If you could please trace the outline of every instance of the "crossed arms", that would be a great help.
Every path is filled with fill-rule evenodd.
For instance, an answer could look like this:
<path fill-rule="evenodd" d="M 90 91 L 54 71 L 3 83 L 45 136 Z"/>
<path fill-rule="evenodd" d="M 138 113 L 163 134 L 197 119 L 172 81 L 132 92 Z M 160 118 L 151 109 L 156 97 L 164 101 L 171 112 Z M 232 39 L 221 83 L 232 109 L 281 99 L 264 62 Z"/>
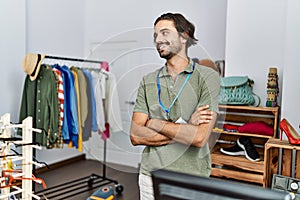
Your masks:
<path fill-rule="evenodd" d="M 180 143 L 194 145 L 192 146 L 200 147 L 204 146 L 207 141 L 216 121 L 217 113 L 213 111 L 207 110 L 208 106 L 201 106 L 195 110 L 190 119 L 188 124 L 182 124 L 156 119 L 149 119 L 147 114 L 138 112 L 133 112 L 130 134 L 130 138 L 133 145 L 141 145 L 158 146 L 165 145 L 171 143 L 175 141 Z"/>

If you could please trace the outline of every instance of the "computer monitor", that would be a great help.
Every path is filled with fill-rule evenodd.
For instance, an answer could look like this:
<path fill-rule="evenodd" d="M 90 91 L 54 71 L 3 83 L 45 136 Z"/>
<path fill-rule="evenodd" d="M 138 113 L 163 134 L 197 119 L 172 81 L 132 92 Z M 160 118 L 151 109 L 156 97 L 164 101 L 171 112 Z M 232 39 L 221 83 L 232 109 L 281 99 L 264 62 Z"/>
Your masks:
<path fill-rule="evenodd" d="M 239 199 L 256 200 L 287 200 L 292 199 L 288 192 L 278 191 L 272 190 L 268 188 L 263 188 L 258 186 L 235 182 L 233 181 L 223 180 L 212 178 L 203 177 L 187 174 L 160 169 L 152 172 L 152 176 L 154 191 L 155 200 L 223 200 L 235 200 Z"/>

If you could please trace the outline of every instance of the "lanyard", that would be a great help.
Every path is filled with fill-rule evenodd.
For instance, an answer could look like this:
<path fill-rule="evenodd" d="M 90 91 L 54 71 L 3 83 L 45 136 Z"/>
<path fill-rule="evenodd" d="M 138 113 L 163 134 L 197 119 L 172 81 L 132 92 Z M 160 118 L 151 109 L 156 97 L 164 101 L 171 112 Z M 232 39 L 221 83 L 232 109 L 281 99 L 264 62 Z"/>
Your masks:
<path fill-rule="evenodd" d="M 164 106 L 161 100 L 161 95 L 160 95 L 161 93 L 160 78 L 159 76 L 161 71 L 162 71 L 163 67 L 162 67 L 159 72 L 157 76 L 157 80 L 158 96 L 158 100 L 162 109 L 167 113 L 167 117 L 169 121 L 170 119 L 170 110 L 182 92 L 190 77 L 192 73 L 192 72 L 189 73 L 186 78 L 184 82 L 181 87 L 176 96 L 173 100 L 169 107 L 167 108 Z M 193 65 L 193 71 L 194 69 L 194 63 Z"/>

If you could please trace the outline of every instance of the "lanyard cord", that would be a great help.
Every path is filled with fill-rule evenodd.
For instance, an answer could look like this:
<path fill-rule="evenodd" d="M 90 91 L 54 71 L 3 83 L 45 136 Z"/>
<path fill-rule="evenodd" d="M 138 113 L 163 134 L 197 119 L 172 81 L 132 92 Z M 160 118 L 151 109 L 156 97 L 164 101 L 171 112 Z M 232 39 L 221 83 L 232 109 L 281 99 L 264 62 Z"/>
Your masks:
<path fill-rule="evenodd" d="M 167 117 L 169 121 L 170 119 L 170 110 L 173 106 L 176 101 L 179 97 L 188 81 L 192 73 L 192 72 L 189 73 L 186 78 L 184 83 L 182 85 L 175 98 L 174 98 L 172 102 L 168 108 L 165 107 L 161 100 L 161 95 L 160 95 L 161 93 L 160 78 L 159 76 L 161 71 L 162 71 L 163 67 L 162 67 L 159 72 L 157 76 L 157 80 L 158 96 L 158 100 L 162 109 L 167 113 Z M 194 70 L 194 63 L 193 65 L 193 72 Z"/>

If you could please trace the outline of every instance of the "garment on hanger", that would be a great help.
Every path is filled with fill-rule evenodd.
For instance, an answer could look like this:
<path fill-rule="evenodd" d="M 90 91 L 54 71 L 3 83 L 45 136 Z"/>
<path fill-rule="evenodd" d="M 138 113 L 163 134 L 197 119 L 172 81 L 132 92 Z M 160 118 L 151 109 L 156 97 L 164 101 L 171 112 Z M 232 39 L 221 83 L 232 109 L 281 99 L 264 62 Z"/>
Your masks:
<path fill-rule="evenodd" d="M 87 141 L 91 136 L 91 132 L 93 131 L 97 131 L 98 127 L 97 129 L 96 113 L 96 109 L 94 93 L 93 82 L 90 72 L 84 69 L 82 69 L 82 71 L 85 77 L 87 85 L 87 89 L 86 94 L 87 92 L 88 105 L 88 109 L 87 116 L 83 129 L 83 141 Z"/>
<path fill-rule="evenodd" d="M 62 73 L 57 69 L 56 68 L 52 68 L 52 69 L 55 73 L 57 81 L 57 93 L 59 104 L 59 120 L 58 135 L 58 139 L 56 143 L 54 144 L 53 148 L 63 148 L 63 144 L 64 144 L 63 140 L 62 129 L 64 118 L 64 90 Z"/>
<path fill-rule="evenodd" d="M 106 83 L 105 100 L 104 107 L 106 122 L 109 123 L 110 128 L 111 132 L 115 132 L 122 131 L 123 129 L 121 116 L 121 112 L 119 100 L 119 97 L 117 89 L 117 83 L 115 75 L 111 73 L 110 72 L 107 81 L 106 79 Z"/>
<path fill-rule="evenodd" d="M 63 102 L 62 106 L 60 103 L 60 110 L 61 113 L 62 110 L 63 112 L 62 114 L 60 113 L 60 119 L 61 121 L 62 119 L 62 124 L 61 126 L 62 138 L 68 137 L 69 139 L 69 132 L 68 128 L 67 117 L 66 118 L 67 113 L 66 104 L 67 104 L 66 97 L 66 93 L 69 91 L 66 91 L 66 80 L 65 75 L 60 66 L 56 64 L 57 65 L 52 65 L 52 67 L 54 71 L 57 70 L 60 72 L 62 79 L 62 84 L 63 88 L 61 89 L 59 89 L 63 91 L 63 97 L 61 97 L 61 99 L 63 98 Z M 58 94 L 59 97 L 62 94 Z M 63 118 L 61 119 L 61 116 L 63 116 Z M 61 88 L 61 86 L 58 87 Z M 57 92 L 60 93 L 62 92 Z"/>
<path fill-rule="evenodd" d="M 110 125 L 108 121 L 108 108 L 106 103 L 107 99 L 106 101 L 107 94 L 106 93 L 107 89 L 105 88 L 103 92 L 104 92 L 103 97 L 104 106 L 105 110 L 104 108 L 105 122 L 105 128 L 101 135 L 101 137 L 105 142 L 110 136 Z M 110 70 L 109 71 L 109 66 L 107 62 L 102 62 L 100 66 L 100 68 L 106 70 L 104 71 L 109 72 Z M 106 80 L 107 83 L 108 78 L 104 80 Z"/>
<path fill-rule="evenodd" d="M 91 74 L 92 73 L 87 70 L 84 70 L 85 73 L 88 78 L 90 87 L 91 97 L 92 116 L 92 123 L 91 121 L 92 127 L 92 131 L 96 132 L 97 130 L 98 129 L 96 116 L 97 116 L 96 104 L 94 91 L 93 78 Z"/>
<path fill-rule="evenodd" d="M 103 99 L 105 98 L 105 94 L 106 80 L 107 75 L 95 70 L 91 70 L 92 80 L 93 78 L 94 93 L 96 108 L 96 114 L 97 112 L 96 118 L 99 135 L 100 134 L 105 130 L 105 125 L 104 108 Z"/>
<path fill-rule="evenodd" d="M 79 84 L 78 75 L 76 71 L 77 70 L 71 70 L 74 76 L 74 84 L 76 95 L 77 105 L 78 125 L 78 136 L 77 140 L 72 140 L 76 138 L 74 138 L 73 137 L 68 146 L 71 147 L 76 147 L 81 153 L 82 149 L 82 128 L 81 121 L 82 123 L 81 116 L 81 105 L 80 101 L 81 101 L 80 97 L 80 93 Z"/>
<path fill-rule="evenodd" d="M 72 66 L 70 69 L 77 74 L 78 80 L 78 86 L 79 91 L 78 91 L 80 98 L 80 103 L 79 101 L 80 107 L 81 122 L 81 126 L 83 129 L 87 116 L 88 110 L 88 106 L 87 89 L 87 83 L 84 75 L 81 69 L 77 67 Z"/>
<path fill-rule="evenodd" d="M 35 141 L 46 147 L 50 147 L 57 142 L 58 136 L 58 122 L 59 124 L 58 115 L 58 98 L 57 93 L 56 80 L 55 75 L 50 66 L 46 65 L 41 65 L 39 73 L 35 81 L 31 81 L 29 75 L 26 76 L 24 86 L 22 97 L 19 119 L 20 122 L 29 116 L 32 116 L 36 128 L 41 129 L 43 133 L 35 135 Z"/>
<path fill-rule="evenodd" d="M 71 140 L 75 145 L 77 140 L 78 142 L 78 134 L 79 132 L 78 121 L 77 100 L 74 81 L 74 76 L 73 74 L 65 64 L 61 67 L 58 66 L 60 65 L 53 65 L 60 69 L 64 75 L 65 79 L 65 97 L 65 116 L 66 120 L 64 120 L 64 124 L 66 123 L 67 127 L 64 125 L 63 136 L 64 141 L 67 145 Z"/>

